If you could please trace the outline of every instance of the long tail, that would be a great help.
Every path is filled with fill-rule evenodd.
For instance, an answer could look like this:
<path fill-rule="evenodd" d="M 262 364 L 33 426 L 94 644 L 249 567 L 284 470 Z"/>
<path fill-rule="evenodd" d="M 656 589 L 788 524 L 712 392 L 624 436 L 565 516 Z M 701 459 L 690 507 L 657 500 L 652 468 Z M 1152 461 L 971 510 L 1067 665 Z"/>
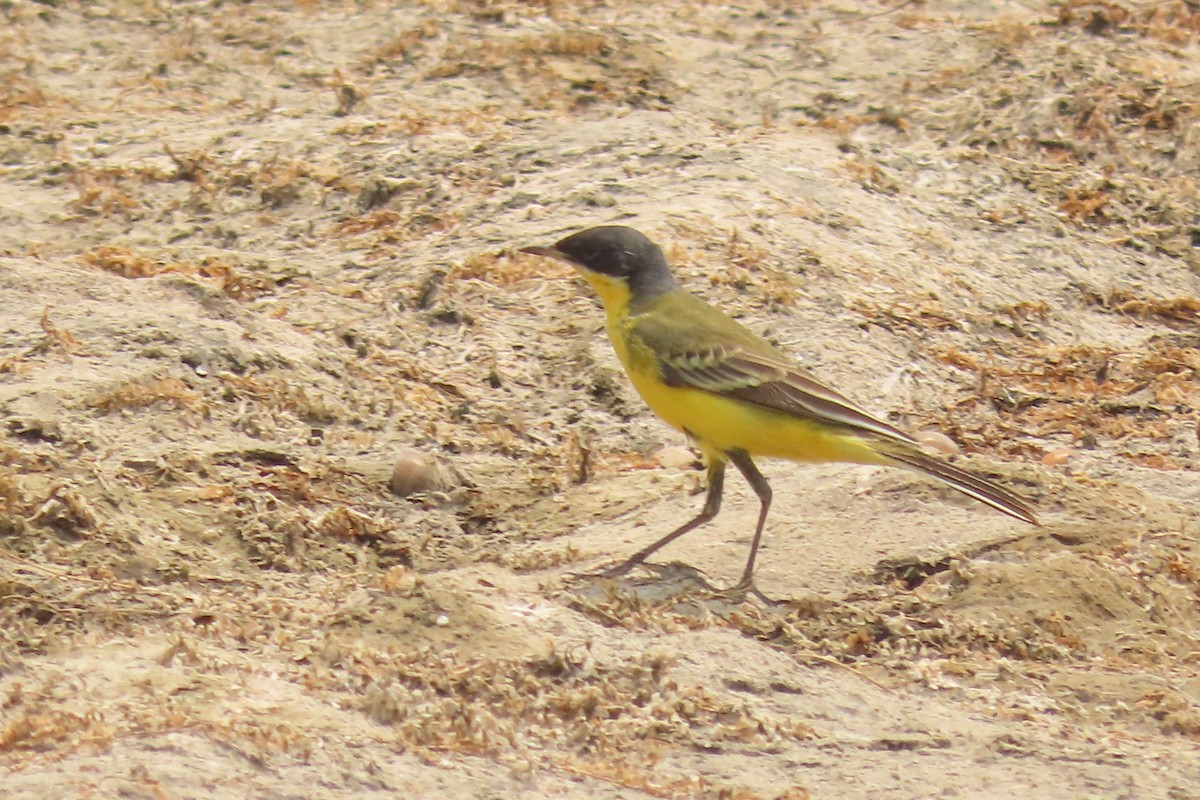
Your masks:
<path fill-rule="evenodd" d="M 1036 526 L 1040 525 L 1033 507 L 1017 495 L 991 482 L 938 459 L 917 452 L 890 448 L 883 452 L 889 459 L 911 469 L 925 473 L 940 480 L 959 491 L 1013 517 Z"/>

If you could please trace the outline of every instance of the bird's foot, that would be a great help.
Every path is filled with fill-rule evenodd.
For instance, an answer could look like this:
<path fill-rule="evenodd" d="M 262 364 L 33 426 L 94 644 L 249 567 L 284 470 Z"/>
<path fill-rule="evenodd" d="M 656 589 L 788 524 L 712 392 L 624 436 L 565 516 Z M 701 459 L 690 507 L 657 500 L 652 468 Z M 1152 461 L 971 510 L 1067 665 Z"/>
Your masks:
<path fill-rule="evenodd" d="M 627 574 L 636 567 L 644 563 L 641 559 L 631 558 L 613 567 L 598 572 L 597 575 L 608 578 L 615 578 Z"/>
<path fill-rule="evenodd" d="M 755 586 L 752 577 L 744 577 L 737 584 L 724 589 L 714 585 L 707 580 L 702 572 L 694 567 L 678 562 L 662 564 L 650 563 L 635 558 L 624 561 L 613 567 L 581 573 L 572 573 L 571 578 L 589 580 L 618 578 L 627 574 L 637 567 L 641 567 L 654 574 L 648 584 L 670 584 L 681 580 L 692 585 L 713 597 L 736 603 L 744 602 L 752 596 L 766 606 L 776 608 L 787 605 L 787 601 L 776 600 L 764 594 Z"/>
<path fill-rule="evenodd" d="M 744 602 L 748 596 L 753 596 L 767 606 L 774 607 L 785 605 L 784 601 L 776 600 L 762 593 L 755 585 L 751 577 L 746 576 L 733 586 L 723 590 L 714 590 L 714 594 L 736 602 Z"/>

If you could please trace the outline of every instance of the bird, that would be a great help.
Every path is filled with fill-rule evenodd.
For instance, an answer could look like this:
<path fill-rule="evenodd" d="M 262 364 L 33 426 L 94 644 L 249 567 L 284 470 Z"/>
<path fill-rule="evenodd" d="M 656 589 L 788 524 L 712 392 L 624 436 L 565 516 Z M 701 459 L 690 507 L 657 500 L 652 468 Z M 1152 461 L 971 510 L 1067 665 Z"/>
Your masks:
<path fill-rule="evenodd" d="M 619 225 L 604 225 L 579 231 L 548 247 L 522 247 L 519 252 L 560 260 L 576 268 L 597 294 L 605 310 L 607 335 L 632 384 L 649 408 L 669 425 L 685 433 L 702 453 L 707 469 L 707 493 L 700 513 L 604 574 L 614 577 L 626 574 L 663 547 L 715 518 L 721 508 L 727 464 L 735 465 L 760 500 L 759 514 L 743 574 L 730 593 L 758 592 L 752 578 L 772 498 L 772 489 L 752 459 L 779 457 L 798 462 L 844 462 L 901 467 L 924 473 L 979 501 L 1024 522 L 1040 525 L 1034 508 L 1016 493 L 926 453 L 911 435 L 878 418 L 822 382 L 785 353 L 715 307 L 684 289 L 673 275 L 662 249 L 637 229 Z"/>

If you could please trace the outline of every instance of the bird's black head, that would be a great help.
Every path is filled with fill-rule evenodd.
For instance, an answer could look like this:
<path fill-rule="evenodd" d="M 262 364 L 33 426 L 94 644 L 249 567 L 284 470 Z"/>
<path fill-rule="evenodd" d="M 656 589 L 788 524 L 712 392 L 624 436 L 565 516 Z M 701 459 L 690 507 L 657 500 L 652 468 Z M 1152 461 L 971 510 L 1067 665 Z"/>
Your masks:
<path fill-rule="evenodd" d="M 661 248 L 637 230 L 623 226 L 600 226 L 587 229 L 560 240 L 551 248 L 524 248 L 522 251 L 558 258 L 586 271 L 626 282 L 634 298 L 653 296 L 676 288 L 677 284 L 672 276 Z"/>

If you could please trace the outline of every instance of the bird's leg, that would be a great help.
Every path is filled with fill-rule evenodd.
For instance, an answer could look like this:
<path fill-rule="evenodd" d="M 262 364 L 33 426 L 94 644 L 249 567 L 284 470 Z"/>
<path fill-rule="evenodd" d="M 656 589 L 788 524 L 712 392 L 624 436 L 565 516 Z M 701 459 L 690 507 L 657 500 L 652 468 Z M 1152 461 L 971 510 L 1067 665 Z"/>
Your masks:
<path fill-rule="evenodd" d="M 743 450 L 731 450 L 726 454 L 744 476 L 760 500 L 761 507 L 747 562 L 740 580 L 730 591 L 736 593 L 752 593 L 767 602 L 773 602 L 758 592 L 753 583 L 753 571 L 765 523 L 772 499 L 772 491 L 766 480 L 755 466 L 747 452 Z"/>
<path fill-rule="evenodd" d="M 700 513 L 696 517 L 637 553 L 621 564 L 605 572 L 605 577 L 615 577 L 626 574 L 632 569 L 645 561 L 648 557 L 661 548 L 692 530 L 713 519 L 719 511 L 722 500 L 725 469 L 725 459 L 716 457 L 710 457 L 707 474 L 708 486 L 705 503 Z"/>

